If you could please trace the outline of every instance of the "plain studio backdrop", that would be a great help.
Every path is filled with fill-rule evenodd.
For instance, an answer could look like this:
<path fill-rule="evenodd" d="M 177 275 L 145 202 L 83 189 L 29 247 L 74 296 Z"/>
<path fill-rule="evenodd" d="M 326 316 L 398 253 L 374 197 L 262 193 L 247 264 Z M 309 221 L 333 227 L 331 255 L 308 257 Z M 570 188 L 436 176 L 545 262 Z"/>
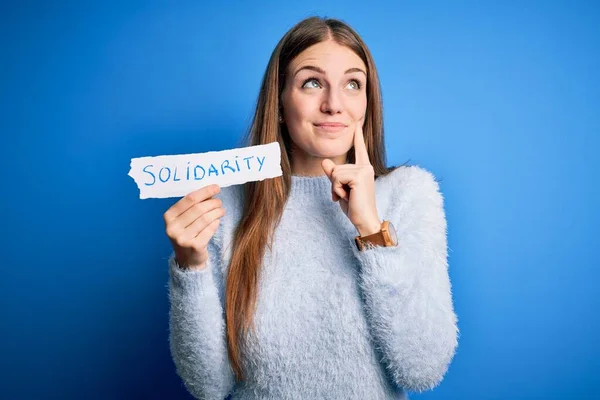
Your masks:
<path fill-rule="evenodd" d="M 248 126 L 268 57 L 281 36 L 297 21 L 312 14 L 346 20 L 364 37 L 376 60 L 383 88 L 388 164 L 409 162 L 430 169 L 441 181 L 449 226 L 450 274 L 461 333 L 457 354 L 442 384 L 433 391 L 410 396 L 415 399 L 595 399 L 600 365 L 599 263 L 597 254 L 599 242 L 600 10 L 597 2 L 509 1 L 318 2 L 152 2 L 98 3 L 16 2 L 0 5 L 0 160 L 2 248 L 0 397 L 10 399 L 189 399 L 171 359 L 168 344 L 167 258 L 171 251 L 161 216 L 177 199 L 140 199 L 137 187 L 128 174 L 130 158 L 236 148 Z"/>

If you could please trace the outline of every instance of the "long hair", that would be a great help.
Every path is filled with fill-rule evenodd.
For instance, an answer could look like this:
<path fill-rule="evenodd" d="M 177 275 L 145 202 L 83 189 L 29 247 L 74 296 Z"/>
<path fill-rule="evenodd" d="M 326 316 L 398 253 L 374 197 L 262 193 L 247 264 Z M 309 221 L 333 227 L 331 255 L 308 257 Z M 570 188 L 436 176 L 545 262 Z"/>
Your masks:
<path fill-rule="evenodd" d="M 274 232 L 280 221 L 291 187 L 291 140 L 285 124 L 279 124 L 280 103 L 288 66 L 295 57 L 310 46 L 330 39 L 353 50 L 363 61 L 367 68 L 367 106 L 364 125 L 364 136 L 367 150 L 376 177 L 389 173 L 393 169 L 387 168 L 383 136 L 383 113 L 380 86 L 374 62 L 368 48 L 356 32 L 341 20 L 310 17 L 298 23 L 287 32 L 276 46 L 271 56 L 262 81 L 253 120 L 245 139 L 247 145 L 260 145 L 277 141 L 282 149 L 281 160 L 282 176 L 261 181 L 246 183 L 244 189 L 244 204 L 243 213 L 234 235 L 232 256 L 230 261 L 226 285 L 226 324 L 229 361 L 238 380 L 244 380 L 241 361 L 243 344 L 253 324 L 261 266 L 266 246 L 271 247 Z M 355 163 L 353 147 L 347 155 L 348 162 Z"/>

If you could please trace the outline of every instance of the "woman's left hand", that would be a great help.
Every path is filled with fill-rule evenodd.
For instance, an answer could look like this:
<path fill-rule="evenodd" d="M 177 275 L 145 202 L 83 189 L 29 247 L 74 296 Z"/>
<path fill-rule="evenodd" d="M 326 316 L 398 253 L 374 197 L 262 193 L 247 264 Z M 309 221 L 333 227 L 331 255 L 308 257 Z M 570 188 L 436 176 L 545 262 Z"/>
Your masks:
<path fill-rule="evenodd" d="M 329 159 L 322 160 L 322 167 L 332 183 L 332 200 L 339 202 L 344 213 L 356 227 L 360 235 L 364 236 L 379 232 L 381 228 L 381 222 L 376 208 L 375 191 L 375 181 L 374 170 L 370 162 L 363 135 L 362 122 L 358 122 L 354 134 L 355 164 L 345 164 L 337 165 Z"/>

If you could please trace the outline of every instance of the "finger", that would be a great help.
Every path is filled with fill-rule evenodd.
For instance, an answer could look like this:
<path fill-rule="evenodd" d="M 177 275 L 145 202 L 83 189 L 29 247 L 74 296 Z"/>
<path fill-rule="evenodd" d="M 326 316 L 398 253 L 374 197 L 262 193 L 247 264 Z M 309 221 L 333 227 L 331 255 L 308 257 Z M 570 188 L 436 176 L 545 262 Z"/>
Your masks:
<path fill-rule="evenodd" d="M 357 123 L 354 136 L 355 163 L 355 164 L 360 165 L 370 165 L 370 162 L 364 138 L 362 126 L 362 120 Z"/>
<path fill-rule="evenodd" d="M 208 212 L 198 217 L 193 223 L 186 227 L 184 231 L 181 235 L 180 240 L 185 243 L 193 239 L 209 225 L 217 219 L 221 218 L 225 213 L 225 208 L 219 207 Z"/>
<path fill-rule="evenodd" d="M 348 196 L 347 192 L 344 186 L 344 185 L 334 183 L 332 186 L 332 201 L 336 202 L 340 200 L 341 199 L 347 200 Z"/>
<path fill-rule="evenodd" d="M 349 189 L 347 185 L 348 181 L 342 178 L 346 175 L 345 174 L 342 168 L 338 168 L 333 171 L 331 176 L 332 186 L 332 193 L 333 191 L 332 197 L 333 201 L 337 201 L 341 198 L 342 199 L 348 200 L 349 196 L 348 191 Z"/>
<path fill-rule="evenodd" d="M 203 201 L 219 193 L 221 188 L 217 185 L 210 185 L 189 193 L 168 209 L 163 216 L 165 223 L 168 223 L 178 217 L 195 204 Z"/>
<path fill-rule="evenodd" d="M 348 201 L 348 193 L 344 185 L 340 184 L 336 184 L 333 189 L 333 192 L 332 197 L 333 201 L 337 201 L 341 199 Z"/>
<path fill-rule="evenodd" d="M 176 218 L 167 223 L 167 236 L 174 238 L 178 237 L 181 233 L 184 230 L 197 219 L 197 218 L 210 211 L 218 208 L 222 206 L 222 201 L 219 199 L 210 199 L 193 205 Z"/>
<path fill-rule="evenodd" d="M 186 228 L 191 224 L 198 218 L 205 214 L 222 206 L 222 201 L 219 199 L 213 199 L 206 200 L 195 204 L 187 210 L 177 218 L 177 222 L 181 227 Z"/>
<path fill-rule="evenodd" d="M 323 169 L 327 176 L 331 179 L 331 175 L 336 164 L 331 160 L 329 159 L 324 159 L 321 164 Z"/>
<path fill-rule="evenodd" d="M 322 167 L 332 183 L 332 201 L 336 202 L 342 198 L 347 198 L 347 194 L 344 188 L 340 183 L 336 185 L 335 180 L 333 175 L 336 164 L 329 159 L 324 159 L 322 162 Z"/>
<path fill-rule="evenodd" d="M 198 234 L 194 239 L 193 237 L 193 243 L 196 248 L 205 248 L 208 244 L 210 240 L 216 232 L 220 223 L 220 218 L 217 218 L 208 225 L 200 232 Z"/>
<path fill-rule="evenodd" d="M 339 195 L 336 193 L 332 191 L 332 201 L 336 202 L 340 200 L 341 199 Z"/>

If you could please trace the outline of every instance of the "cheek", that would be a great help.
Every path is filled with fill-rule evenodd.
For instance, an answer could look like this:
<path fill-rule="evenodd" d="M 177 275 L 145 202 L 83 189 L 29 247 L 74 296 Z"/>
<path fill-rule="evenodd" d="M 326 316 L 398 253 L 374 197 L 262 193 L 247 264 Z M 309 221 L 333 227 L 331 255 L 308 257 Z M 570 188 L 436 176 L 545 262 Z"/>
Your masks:
<path fill-rule="evenodd" d="M 299 122 L 310 119 L 315 113 L 315 111 L 318 111 L 318 102 L 316 97 L 307 96 L 303 96 L 299 94 L 294 95 L 292 94 L 288 102 L 288 106 L 286 112 L 288 114 L 290 122 Z"/>
<path fill-rule="evenodd" d="M 307 118 L 310 115 L 306 101 L 293 93 L 289 93 L 284 103 L 284 117 L 288 132 L 293 142 L 298 144 L 304 142 L 306 136 L 304 133 L 303 123 Z"/>
<path fill-rule="evenodd" d="M 348 105 L 348 111 L 352 118 L 356 121 L 364 117 L 366 113 L 366 109 L 367 105 L 366 95 L 356 99 L 351 99 L 354 101 L 350 101 Z"/>

